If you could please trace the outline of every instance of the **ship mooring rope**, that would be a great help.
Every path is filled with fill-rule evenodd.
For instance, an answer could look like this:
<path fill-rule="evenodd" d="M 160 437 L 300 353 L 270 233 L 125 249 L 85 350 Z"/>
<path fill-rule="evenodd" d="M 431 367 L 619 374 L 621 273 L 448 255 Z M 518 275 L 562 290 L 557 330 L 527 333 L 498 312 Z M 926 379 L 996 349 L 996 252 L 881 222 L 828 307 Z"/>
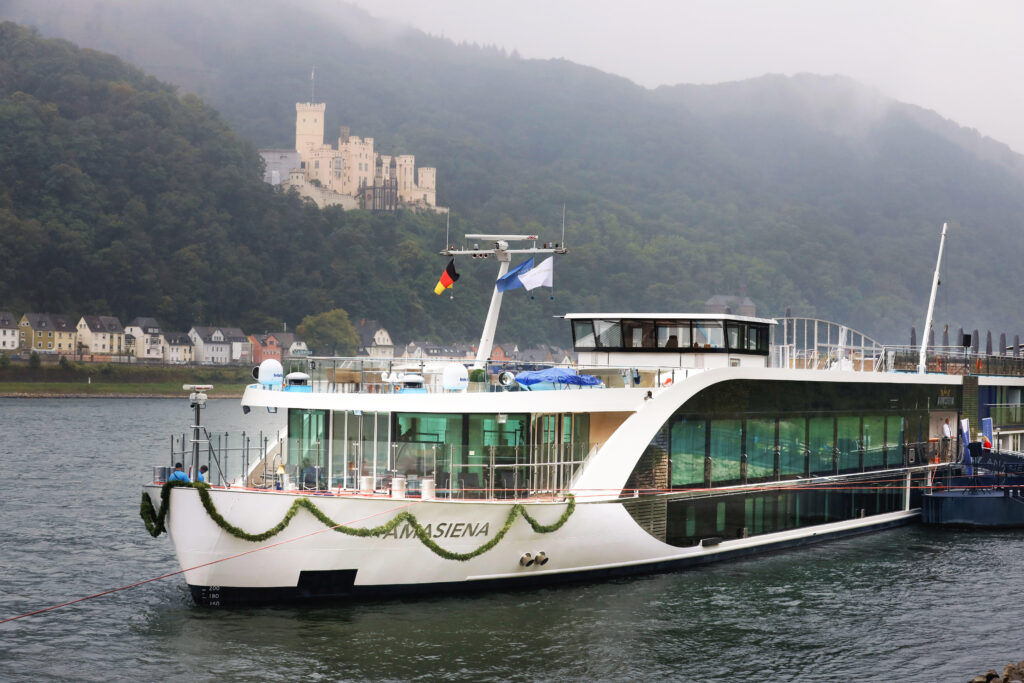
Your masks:
<path fill-rule="evenodd" d="M 0 620 L 0 625 L 51 611 L 133 588 L 241 557 L 317 535 L 331 530 L 329 527 L 298 536 L 200 564 L 97 593 L 4 619 Z M 348 524 L 354 524 L 376 516 L 405 509 L 419 503 L 419 501 L 413 501 L 404 505 L 374 513 L 365 517 L 348 522 Z"/>

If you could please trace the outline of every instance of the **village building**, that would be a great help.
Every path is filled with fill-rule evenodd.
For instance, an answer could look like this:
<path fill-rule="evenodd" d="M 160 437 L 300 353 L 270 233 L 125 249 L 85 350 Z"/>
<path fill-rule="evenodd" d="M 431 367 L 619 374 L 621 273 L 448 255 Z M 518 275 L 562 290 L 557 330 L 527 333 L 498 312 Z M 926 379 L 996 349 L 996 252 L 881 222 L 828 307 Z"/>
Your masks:
<path fill-rule="evenodd" d="M 17 350 L 19 346 L 19 328 L 17 320 L 12 313 L 5 311 L 0 311 L 0 352 L 5 352 Z"/>
<path fill-rule="evenodd" d="M 507 362 L 517 360 L 519 351 L 517 344 L 495 344 L 490 355 L 490 360 L 501 362 Z"/>
<path fill-rule="evenodd" d="M 252 345 L 248 337 L 240 328 L 234 327 L 223 327 L 221 330 L 230 346 L 229 353 L 229 362 L 249 364 L 252 362 Z"/>
<path fill-rule="evenodd" d="M 451 359 L 466 359 L 472 357 L 471 349 L 468 345 L 456 344 L 440 344 L 424 341 L 411 341 L 405 348 L 401 357 L 413 359 L 428 359 L 432 358 Z"/>
<path fill-rule="evenodd" d="M 252 346 L 253 363 L 260 364 L 265 360 L 272 359 L 282 361 L 282 349 L 277 335 L 273 333 L 259 335 L 250 335 L 249 339 Z"/>
<path fill-rule="evenodd" d="M 25 350 L 71 356 L 75 353 L 77 342 L 77 330 L 71 319 L 64 315 L 44 313 L 25 313 L 19 321 L 19 347 Z"/>
<path fill-rule="evenodd" d="M 81 317 L 76 327 L 77 331 L 77 354 L 123 355 L 126 351 L 125 338 L 125 331 L 118 318 L 111 316 L 103 316 L 90 315 Z"/>
<path fill-rule="evenodd" d="M 278 333 L 274 333 L 277 338 L 281 348 L 282 360 L 292 357 L 304 357 L 312 354 L 306 343 L 296 337 L 295 333 L 283 332 Z"/>
<path fill-rule="evenodd" d="M 194 350 L 194 346 L 188 333 L 180 332 L 167 332 L 162 335 L 164 339 L 163 351 L 164 355 L 163 359 L 165 363 L 174 364 L 190 364 L 195 362 Z"/>
<path fill-rule="evenodd" d="M 188 335 L 194 347 L 194 358 L 195 362 L 206 365 L 225 365 L 229 363 L 231 351 L 231 345 L 221 328 L 209 326 L 194 326 L 189 330 Z"/>
<path fill-rule="evenodd" d="M 756 315 L 754 302 L 748 297 L 744 295 L 725 295 L 719 294 L 711 297 L 705 302 L 705 312 L 715 314 L 730 314 L 753 317 Z"/>
<path fill-rule="evenodd" d="M 150 317 L 136 317 L 125 329 L 126 347 L 136 359 L 160 361 L 165 359 L 165 338 L 157 321 Z"/>
<path fill-rule="evenodd" d="M 359 355 L 365 355 L 375 358 L 394 358 L 394 344 L 388 331 L 375 320 L 370 320 L 362 318 L 354 326 L 360 341 Z"/>

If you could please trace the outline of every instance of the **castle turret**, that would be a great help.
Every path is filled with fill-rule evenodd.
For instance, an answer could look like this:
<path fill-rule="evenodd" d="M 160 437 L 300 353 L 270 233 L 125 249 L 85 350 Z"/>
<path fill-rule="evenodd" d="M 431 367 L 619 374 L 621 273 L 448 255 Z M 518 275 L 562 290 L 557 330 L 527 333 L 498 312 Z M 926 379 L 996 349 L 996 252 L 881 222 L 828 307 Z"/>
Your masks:
<path fill-rule="evenodd" d="M 303 162 L 310 163 L 310 150 L 320 148 L 324 143 L 324 114 L 326 107 L 326 103 L 296 103 L 296 149 L 299 153 Z"/>

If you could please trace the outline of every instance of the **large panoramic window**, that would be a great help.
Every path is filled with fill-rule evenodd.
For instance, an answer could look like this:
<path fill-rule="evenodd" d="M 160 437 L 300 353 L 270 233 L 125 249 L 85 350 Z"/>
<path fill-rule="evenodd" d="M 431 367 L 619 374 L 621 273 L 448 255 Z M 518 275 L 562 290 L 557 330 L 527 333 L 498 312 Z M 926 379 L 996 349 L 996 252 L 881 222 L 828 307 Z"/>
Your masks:
<path fill-rule="evenodd" d="M 834 422 L 833 417 L 814 417 L 809 419 L 809 434 L 808 445 L 810 452 L 811 474 L 828 474 L 833 472 Z"/>
<path fill-rule="evenodd" d="M 839 466 L 840 472 L 854 472 L 860 470 L 860 418 L 851 416 L 839 416 L 837 420 L 837 448 L 839 452 Z"/>
<path fill-rule="evenodd" d="M 710 455 L 712 462 L 712 482 L 716 484 L 721 483 L 740 480 L 740 470 L 741 456 L 743 452 L 742 437 L 742 420 L 712 420 L 711 425 Z"/>
<path fill-rule="evenodd" d="M 326 438 L 326 411 L 314 410 L 288 409 L 288 430 L 287 463 L 296 470 L 291 473 L 300 488 L 311 489 L 326 488 L 328 442 Z"/>
<path fill-rule="evenodd" d="M 862 439 L 864 451 L 864 469 L 877 468 L 883 466 L 884 462 L 885 441 L 884 440 L 885 418 L 880 416 L 868 416 L 863 418 L 863 434 Z"/>
<path fill-rule="evenodd" d="M 704 471 L 706 422 L 702 419 L 689 419 L 685 418 L 672 423 L 670 444 L 671 452 L 671 482 L 673 486 L 688 487 L 704 485 Z"/>
<path fill-rule="evenodd" d="M 885 438 L 886 446 L 886 465 L 890 467 L 903 465 L 903 450 L 902 445 L 904 441 L 904 419 L 899 416 L 890 416 L 886 418 L 886 434 Z"/>
<path fill-rule="evenodd" d="M 407 475 L 435 476 L 438 491 L 447 494 L 450 485 L 453 462 L 457 471 L 462 463 L 465 450 L 463 446 L 463 415 L 457 414 L 398 413 L 396 419 L 396 438 L 395 469 Z"/>
<path fill-rule="evenodd" d="M 774 474 L 775 426 L 775 420 L 763 419 L 751 419 L 746 422 L 746 452 L 748 456 L 748 479 L 754 480 L 771 478 Z"/>
<path fill-rule="evenodd" d="M 792 418 L 788 417 L 779 420 L 780 471 L 783 477 L 805 477 L 807 467 L 806 462 L 806 426 L 807 422 L 805 418 Z"/>
<path fill-rule="evenodd" d="M 903 509 L 904 489 L 888 481 L 868 481 L 858 482 L 846 489 L 795 489 L 776 492 L 752 492 L 715 499 L 677 500 L 668 502 L 666 524 L 666 542 L 675 546 L 692 546 L 709 537 L 737 538 L 743 534 L 758 535 L 834 521 L 856 518 L 862 508 L 866 514 L 880 514 Z"/>

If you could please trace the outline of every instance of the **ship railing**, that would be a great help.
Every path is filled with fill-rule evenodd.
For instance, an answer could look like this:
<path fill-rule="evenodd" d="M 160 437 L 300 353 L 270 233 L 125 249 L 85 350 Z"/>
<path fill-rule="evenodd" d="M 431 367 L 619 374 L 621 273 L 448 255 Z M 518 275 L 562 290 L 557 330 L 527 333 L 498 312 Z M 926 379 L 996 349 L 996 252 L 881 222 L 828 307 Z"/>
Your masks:
<path fill-rule="evenodd" d="M 205 476 L 207 483 L 217 486 L 244 486 L 256 488 L 265 488 L 272 485 L 275 463 L 280 461 L 282 446 L 281 436 L 262 431 L 233 433 L 227 432 L 210 432 L 204 426 L 200 440 L 199 465 L 206 465 L 209 469 Z M 183 433 L 171 436 L 169 466 L 171 470 L 176 463 L 182 463 L 190 478 L 195 480 L 194 443 L 192 434 Z"/>
<path fill-rule="evenodd" d="M 571 368 L 583 374 L 594 375 L 601 379 L 604 387 L 654 388 L 683 379 L 702 370 L 638 364 L 583 367 L 566 362 L 489 360 L 484 368 L 472 369 L 473 361 L 463 358 L 400 358 L 396 359 L 361 357 L 310 357 L 286 361 L 286 373 L 301 371 L 309 375 L 312 391 L 320 393 L 442 393 L 448 391 L 444 385 L 444 371 L 451 363 L 466 366 L 469 381 L 464 390 L 471 392 L 498 392 L 527 390 L 515 384 L 502 384 L 501 378 L 504 373 L 515 375 L 521 372 L 551 368 Z M 556 390 L 588 390 L 601 387 L 567 386 Z"/>
<path fill-rule="evenodd" d="M 977 352 L 968 347 L 930 347 L 926 353 L 926 372 L 931 373 L 961 375 L 1013 376 L 1018 377 L 1024 376 L 1024 358 L 1018 355 Z M 884 364 L 880 370 L 888 372 L 917 372 L 919 368 L 920 350 L 918 346 L 884 346 Z"/>
<path fill-rule="evenodd" d="M 880 347 L 856 349 L 840 345 L 820 344 L 812 348 L 801 348 L 794 344 L 772 346 L 769 358 L 769 366 L 776 368 L 821 370 L 838 369 L 852 371 L 876 372 L 884 362 L 884 356 Z"/>

